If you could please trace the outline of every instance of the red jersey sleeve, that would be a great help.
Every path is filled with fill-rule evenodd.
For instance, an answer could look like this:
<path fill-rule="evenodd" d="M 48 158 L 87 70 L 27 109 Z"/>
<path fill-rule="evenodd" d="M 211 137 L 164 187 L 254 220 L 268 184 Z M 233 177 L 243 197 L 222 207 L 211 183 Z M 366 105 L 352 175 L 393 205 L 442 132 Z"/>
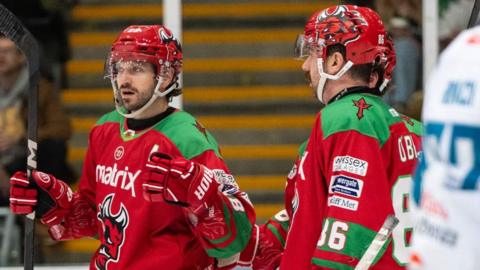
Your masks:
<path fill-rule="evenodd" d="M 255 213 L 252 205 L 246 193 L 240 191 L 238 186 L 234 178 L 230 173 L 223 160 L 218 157 L 213 150 L 207 150 L 200 155 L 193 158 L 191 160 L 202 164 L 214 172 L 215 178 L 220 184 L 220 190 L 217 197 L 218 201 L 216 209 L 206 217 L 198 219 L 198 225 L 193 227 L 195 232 L 199 235 L 208 254 L 213 257 L 222 258 L 229 258 L 236 255 L 246 247 L 249 242 L 255 242 L 256 226 L 254 226 L 255 218 Z M 245 254 L 243 259 L 245 264 L 250 264 L 252 255 L 248 256 Z"/>

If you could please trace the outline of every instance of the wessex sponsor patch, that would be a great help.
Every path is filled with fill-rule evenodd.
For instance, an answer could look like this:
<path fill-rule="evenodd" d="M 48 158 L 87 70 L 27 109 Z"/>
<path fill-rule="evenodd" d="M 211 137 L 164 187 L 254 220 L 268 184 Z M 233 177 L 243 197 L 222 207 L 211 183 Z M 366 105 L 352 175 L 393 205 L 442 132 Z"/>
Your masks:
<path fill-rule="evenodd" d="M 329 191 L 330 193 L 334 193 L 341 194 L 357 198 L 359 198 L 361 194 L 363 187 L 363 181 L 361 180 L 345 176 L 346 175 L 335 175 L 337 176 L 332 176 L 330 183 Z"/>
<path fill-rule="evenodd" d="M 328 206 L 333 206 L 349 210 L 353 211 L 357 211 L 359 203 L 358 201 L 334 195 L 328 198 Z"/>
<path fill-rule="evenodd" d="M 333 165 L 333 171 L 343 171 L 363 176 L 365 176 L 367 172 L 368 166 L 368 162 L 363 160 L 352 157 L 347 155 L 348 156 L 337 156 L 334 158 Z"/>

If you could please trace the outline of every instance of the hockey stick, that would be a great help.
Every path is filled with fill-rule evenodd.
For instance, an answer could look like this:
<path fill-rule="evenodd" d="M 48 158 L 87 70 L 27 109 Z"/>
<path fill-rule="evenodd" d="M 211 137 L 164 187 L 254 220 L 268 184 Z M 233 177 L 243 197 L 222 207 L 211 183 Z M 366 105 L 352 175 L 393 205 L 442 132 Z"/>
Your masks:
<path fill-rule="evenodd" d="M 354 270 L 367 270 L 371 265 L 373 261 L 389 237 L 393 230 L 397 225 L 399 221 L 395 216 L 389 215 L 386 219 L 383 225 L 378 232 L 361 258 Z"/>
<path fill-rule="evenodd" d="M 479 0 L 475 0 L 468 24 L 467 29 L 473 27 L 476 23 L 478 20 L 478 16 L 480 9 L 480 2 Z"/>
<path fill-rule="evenodd" d="M 15 43 L 25 56 L 28 65 L 29 77 L 28 106 L 28 146 L 27 173 L 31 184 L 33 182 L 31 175 L 32 171 L 37 167 L 36 155 L 37 145 L 37 112 L 39 65 L 38 45 L 35 39 L 17 18 L 6 8 L 0 3 L 0 32 Z M 34 212 L 26 216 L 25 220 L 24 243 L 24 269 L 29 270 L 33 269 L 34 246 L 34 222 L 35 214 Z"/>

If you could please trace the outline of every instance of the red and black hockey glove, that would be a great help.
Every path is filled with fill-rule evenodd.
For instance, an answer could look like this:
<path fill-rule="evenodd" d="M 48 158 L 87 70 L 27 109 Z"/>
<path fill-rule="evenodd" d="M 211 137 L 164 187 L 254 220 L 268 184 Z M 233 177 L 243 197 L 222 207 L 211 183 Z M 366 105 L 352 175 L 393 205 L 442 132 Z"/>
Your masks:
<path fill-rule="evenodd" d="M 51 226 L 59 224 L 71 207 L 72 201 L 72 192 L 69 186 L 64 182 L 51 175 L 37 171 L 32 171 L 32 177 L 35 183 L 30 183 L 25 172 L 16 172 L 10 179 L 10 208 L 13 213 L 18 214 L 29 214 L 35 211 L 36 218 L 40 218 L 42 223 Z"/>
<path fill-rule="evenodd" d="M 253 261 L 253 269 L 264 270 L 278 269 L 283 254 L 284 246 L 289 227 L 290 220 L 286 210 L 282 210 L 275 215 L 275 216 L 271 218 L 264 224 L 260 226 L 259 239 L 254 260 Z"/>
<path fill-rule="evenodd" d="M 146 165 L 147 172 L 144 176 L 143 189 L 144 198 L 148 201 L 156 202 L 161 201 L 187 207 L 196 214 L 203 209 L 207 209 L 214 201 L 218 193 L 219 184 L 215 179 L 212 171 L 201 165 L 181 157 L 173 158 L 163 153 L 155 152 L 150 157 Z"/>

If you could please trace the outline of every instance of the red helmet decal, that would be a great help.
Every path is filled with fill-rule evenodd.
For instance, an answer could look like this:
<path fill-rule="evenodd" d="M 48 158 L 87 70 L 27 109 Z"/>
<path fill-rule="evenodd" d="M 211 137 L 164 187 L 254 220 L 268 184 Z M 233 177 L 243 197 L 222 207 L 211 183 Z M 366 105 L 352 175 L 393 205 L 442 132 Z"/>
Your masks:
<path fill-rule="evenodd" d="M 342 5 L 328 8 L 319 13 L 317 17 L 317 25 L 321 23 L 324 25 L 322 31 L 330 34 L 325 35 L 327 39 L 332 37 L 341 36 L 342 40 L 332 41 L 338 43 L 346 44 L 351 41 L 360 38 L 360 32 L 355 30 L 358 25 L 368 26 L 367 22 L 361 15 L 357 10 L 349 10 L 347 6 Z M 344 34 L 342 35 L 334 35 L 336 34 Z"/>
<path fill-rule="evenodd" d="M 160 38 L 165 42 L 173 40 L 173 34 L 170 32 L 169 31 L 167 32 L 165 28 L 160 28 L 158 33 L 159 33 Z"/>
<path fill-rule="evenodd" d="M 351 5 L 339 5 L 315 12 L 305 26 L 305 41 L 321 47 L 322 46 L 325 51 L 327 46 L 338 44 L 345 46 L 347 60 L 351 61 L 355 64 L 373 63 L 383 57 L 384 51 L 386 33 L 382 21 L 376 12 L 368 8 Z M 322 57 L 326 57 L 325 52 Z"/>

